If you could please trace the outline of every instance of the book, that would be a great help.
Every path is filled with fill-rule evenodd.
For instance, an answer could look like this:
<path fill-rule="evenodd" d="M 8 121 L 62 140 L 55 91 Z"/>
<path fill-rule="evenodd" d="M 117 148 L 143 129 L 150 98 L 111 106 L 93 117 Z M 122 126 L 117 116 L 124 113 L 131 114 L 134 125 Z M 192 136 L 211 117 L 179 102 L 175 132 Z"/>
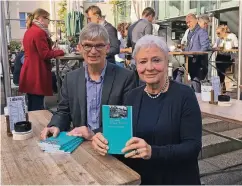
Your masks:
<path fill-rule="evenodd" d="M 45 140 L 40 141 L 38 144 L 41 149 L 42 150 L 49 153 L 71 153 L 85 140 L 81 137 L 71 136 L 67 135 L 67 132 L 60 132 L 58 136 L 56 137 L 50 137 Z"/>
<path fill-rule="evenodd" d="M 132 106 L 127 106 L 107 105 L 103 105 L 102 108 L 102 114 L 103 134 L 106 139 L 107 139 L 109 148 L 108 153 L 109 154 L 125 154 L 121 152 L 123 151 L 122 150 L 125 146 L 128 140 L 130 140 L 133 136 L 132 115 Z"/>

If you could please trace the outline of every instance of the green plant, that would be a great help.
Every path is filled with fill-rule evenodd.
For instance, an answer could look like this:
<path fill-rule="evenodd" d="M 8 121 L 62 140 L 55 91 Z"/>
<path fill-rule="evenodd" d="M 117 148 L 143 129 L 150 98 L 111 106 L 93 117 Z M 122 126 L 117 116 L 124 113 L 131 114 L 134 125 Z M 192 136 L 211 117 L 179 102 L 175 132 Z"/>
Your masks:
<path fill-rule="evenodd" d="M 15 50 L 18 50 L 19 51 L 21 47 L 21 42 L 15 41 L 10 41 L 10 43 L 9 48 L 11 52 L 15 52 Z"/>
<path fill-rule="evenodd" d="M 66 32 L 66 28 L 64 23 L 63 25 L 64 19 L 65 21 L 65 17 L 67 13 L 67 2 L 66 0 L 63 0 L 57 4 L 60 6 L 60 7 L 58 11 L 57 12 L 58 15 L 61 21 L 63 21 L 61 24 L 61 22 L 57 22 L 58 29 L 59 28 L 60 28 L 62 32 Z"/>
<path fill-rule="evenodd" d="M 131 5 L 127 0 L 110 0 L 109 3 L 113 5 L 113 12 L 115 16 L 115 25 L 116 25 L 121 22 L 126 22 L 127 19 L 130 13 L 129 9 Z"/>

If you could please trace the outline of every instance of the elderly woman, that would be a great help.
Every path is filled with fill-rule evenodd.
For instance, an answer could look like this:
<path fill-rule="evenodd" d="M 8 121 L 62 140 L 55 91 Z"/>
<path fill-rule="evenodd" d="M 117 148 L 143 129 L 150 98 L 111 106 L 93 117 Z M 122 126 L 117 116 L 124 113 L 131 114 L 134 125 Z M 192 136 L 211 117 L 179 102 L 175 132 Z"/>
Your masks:
<path fill-rule="evenodd" d="M 127 97 L 126 104 L 133 106 L 133 133 L 134 137 L 129 140 L 123 150 L 124 156 L 118 158 L 141 175 L 142 184 L 148 185 L 159 184 L 164 184 L 168 185 L 175 184 L 184 185 L 191 184 L 195 185 L 200 184 L 198 161 L 198 156 L 201 149 L 201 137 L 202 129 L 201 114 L 196 97 L 192 89 L 185 85 L 169 80 L 167 73 L 168 69 L 168 48 L 164 41 L 159 36 L 146 35 L 139 40 L 136 44 L 133 54 L 137 65 L 137 69 L 140 79 L 144 81 L 146 85 L 133 89 Z M 102 155 L 107 154 L 108 142 L 101 133 L 97 133 L 92 140 L 93 148 Z"/>

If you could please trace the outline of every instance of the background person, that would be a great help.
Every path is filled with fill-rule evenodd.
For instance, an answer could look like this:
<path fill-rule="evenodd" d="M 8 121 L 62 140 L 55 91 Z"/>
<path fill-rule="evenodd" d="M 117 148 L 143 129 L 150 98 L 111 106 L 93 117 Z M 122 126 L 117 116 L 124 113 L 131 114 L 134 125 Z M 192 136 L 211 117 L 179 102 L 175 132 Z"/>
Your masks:
<path fill-rule="evenodd" d="M 50 21 L 48 12 L 42 9 L 38 9 L 33 12 L 35 13 L 29 15 L 27 26 L 27 30 L 24 35 L 23 42 L 24 50 L 25 52 L 24 63 L 21 70 L 20 76 L 19 91 L 27 94 L 28 100 L 28 107 L 29 111 L 40 110 L 44 109 L 44 96 L 53 96 L 52 85 L 52 75 L 51 70 L 52 68 L 50 60 L 51 59 L 65 54 L 62 50 L 52 50 L 52 43 L 48 29 Z"/>
<path fill-rule="evenodd" d="M 203 52 L 208 50 L 210 46 L 210 40 L 209 42 L 208 32 L 200 27 L 194 14 L 188 14 L 186 17 L 186 23 L 189 29 L 189 32 L 187 36 L 187 42 L 186 46 L 185 51 L 194 52 L 192 51 L 199 52 Z M 192 89 L 193 87 L 194 91 L 200 93 L 201 91 L 201 85 L 200 81 L 204 79 L 206 77 L 208 70 L 208 55 L 194 55 L 194 56 L 188 58 L 188 71 L 190 75 L 191 79 Z"/>
<path fill-rule="evenodd" d="M 227 69 L 231 66 L 235 59 L 235 55 L 234 55 L 229 52 L 227 52 L 219 51 L 216 57 L 216 64 L 218 76 L 220 77 L 220 82 L 222 86 L 222 90 L 224 94 L 226 92 L 225 79 L 225 74 Z M 238 39 L 235 34 L 230 32 L 230 30 L 227 25 L 220 25 L 216 30 L 217 35 L 218 37 L 213 48 L 221 48 L 223 49 L 227 42 L 230 42 L 232 47 L 238 47 Z"/>
<path fill-rule="evenodd" d="M 116 59 L 119 59 L 115 61 L 118 61 L 125 64 L 125 66 L 127 66 L 126 59 L 126 54 L 130 54 L 132 53 L 132 49 L 130 46 L 128 49 L 127 45 L 127 41 L 128 29 L 130 25 L 130 23 L 120 23 L 117 28 L 118 32 L 119 39 L 120 43 L 120 52 L 117 56 L 116 54 Z"/>
<path fill-rule="evenodd" d="M 120 48 L 120 43 L 117 36 L 117 31 L 115 27 L 114 27 L 109 23 L 108 23 L 102 15 L 101 9 L 97 6 L 93 5 L 94 6 L 91 6 L 85 11 L 87 15 L 87 18 L 88 22 L 96 23 L 100 24 L 105 27 L 108 33 L 110 42 L 110 49 L 108 53 L 107 54 L 107 58 L 108 62 L 115 63 L 115 55 L 118 54 L 119 54 Z"/>
<path fill-rule="evenodd" d="M 144 9 L 142 13 L 142 18 L 135 22 L 129 27 L 128 32 L 127 47 L 132 47 L 133 50 L 134 48 L 136 43 L 139 39 L 145 35 L 152 35 L 153 31 L 153 27 L 152 22 L 154 21 L 155 17 L 155 12 L 153 8 L 149 7 L 148 7 Z"/>
<path fill-rule="evenodd" d="M 210 21 L 209 16 L 207 15 L 200 15 L 198 18 L 198 22 L 199 26 L 203 29 L 208 30 L 209 25 Z"/>

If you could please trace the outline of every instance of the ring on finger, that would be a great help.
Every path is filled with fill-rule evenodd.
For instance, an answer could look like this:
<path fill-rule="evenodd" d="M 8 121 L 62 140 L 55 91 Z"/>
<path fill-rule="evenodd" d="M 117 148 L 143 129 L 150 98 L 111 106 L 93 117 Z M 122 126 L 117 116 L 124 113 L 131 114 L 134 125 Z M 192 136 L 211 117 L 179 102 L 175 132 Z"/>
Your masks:
<path fill-rule="evenodd" d="M 139 155 L 140 153 L 137 148 L 135 151 L 135 155 Z"/>

